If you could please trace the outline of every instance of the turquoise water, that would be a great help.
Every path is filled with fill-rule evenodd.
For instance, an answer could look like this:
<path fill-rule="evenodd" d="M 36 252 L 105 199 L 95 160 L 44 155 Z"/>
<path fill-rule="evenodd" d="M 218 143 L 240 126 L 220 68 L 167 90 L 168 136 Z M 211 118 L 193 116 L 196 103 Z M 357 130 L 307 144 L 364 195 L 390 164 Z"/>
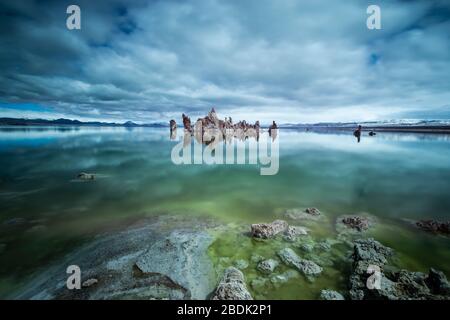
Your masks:
<path fill-rule="evenodd" d="M 398 251 L 402 267 L 424 271 L 433 265 L 450 275 L 450 239 L 427 234 L 410 227 L 403 219 L 435 218 L 449 220 L 450 213 L 450 135 L 398 133 L 380 133 L 375 137 L 363 136 L 359 144 L 351 134 L 340 132 L 317 133 L 285 129 L 279 131 L 280 165 L 278 174 L 271 176 L 260 176 L 260 165 L 174 165 L 171 160 L 171 150 L 179 142 L 170 140 L 168 129 L 138 128 L 83 128 L 0 128 L 0 297 L 22 286 L 38 268 L 48 264 L 98 233 L 119 229 L 145 216 L 159 214 L 201 215 L 214 216 L 224 221 L 243 225 L 273 220 L 285 210 L 291 208 L 318 207 L 327 217 L 327 221 L 312 228 L 318 237 L 327 237 L 335 232 L 333 224 L 334 218 L 343 214 L 369 213 L 379 218 L 379 225 L 369 234 Z M 231 256 L 233 251 L 247 260 L 254 244 L 241 242 L 242 250 L 234 250 L 238 244 L 225 236 L 212 247 L 212 255 Z M 97 173 L 98 177 L 95 181 L 81 182 L 75 178 L 79 172 Z M 285 298 L 287 293 L 296 292 L 294 287 L 275 296 Z"/>

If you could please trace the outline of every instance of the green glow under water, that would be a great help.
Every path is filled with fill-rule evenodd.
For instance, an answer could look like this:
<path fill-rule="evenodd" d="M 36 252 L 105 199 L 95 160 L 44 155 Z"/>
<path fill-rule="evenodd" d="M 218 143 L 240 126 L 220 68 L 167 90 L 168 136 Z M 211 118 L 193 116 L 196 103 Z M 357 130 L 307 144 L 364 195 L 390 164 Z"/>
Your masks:
<path fill-rule="evenodd" d="M 280 170 L 276 176 L 260 176 L 258 165 L 204 165 L 176 166 L 171 162 L 170 153 L 176 142 L 170 140 L 166 129 L 85 128 L 60 130 L 53 128 L 0 130 L 0 243 L 3 247 L 0 252 L 0 297 L 23 284 L 38 268 L 49 264 L 57 258 L 100 233 L 122 227 L 145 216 L 168 213 L 212 216 L 238 227 L 279 218 L 284 209 L 316 206 L 327 216 L 323 222 L 308 225 L 314 240 L 336 237 L 334 221 L 338 215 L 367 212 L 379 219 L 379 225 L 368 234 L 398 252 L 400 266 L 413 270 L 424 271 L 433 266 L 450 275 L 450 242 L 448 238 L 425 234 L 409 227 L 402 219 L 438 218 L 448 220 L 450 215 L 450 136 L 382 133 L 372 138 L 364 136 L 358 145 L 351 134 L 317 133 L 286 130 L 280 132 Z M 251 292 L 257 297 L 278 298 L 317 298 L 317 290 L 327 288 L 343 289 L 346 269 L 337 262 L 334 267 L 326 267 L 324 274 L 312 284 L 301 277 L 280 287 Z M 220 236 L 210 249 L 210 254 L 217 266 L 220 257 L 250 259 L 251 254 L 256 252 L 272 258 L 276 249 L 287 244 L 276 239 L 271 243 L 256 243 L 248 237 L 234 233 Z M 74 180 L 79 172 L 99 173 L 99 179 L 85 184 Z M 258 276 L 252 263 L 245 272 L 249 282 Z M 333 248 L 330 256 L 344 256 L 349 248 Z M 23 218 L 26 222 L 13 225 L 3 223 L 14 218 Z"/>

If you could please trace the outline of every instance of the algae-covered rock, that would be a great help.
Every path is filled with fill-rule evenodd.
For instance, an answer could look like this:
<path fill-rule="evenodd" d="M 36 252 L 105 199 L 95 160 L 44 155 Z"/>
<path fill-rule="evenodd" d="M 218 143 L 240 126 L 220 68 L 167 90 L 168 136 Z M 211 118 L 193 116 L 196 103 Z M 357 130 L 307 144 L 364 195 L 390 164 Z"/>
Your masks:
<path fill-rule="evenodd" d="M 354 250 L 353 255 L 354 261 L 366 261 L 375 264 L 379 265 L 383 265 L 387 263 L 387 258 L 393 255 L 393 250 L 390 248 L 384 246 L 379 242 L 371 238 L 368 239 L 359 239 L 354 241 Z"/>
<path fill-rule="evenodd" d="M 343 296 L 343 295 L 336 291 L 332 290 L 322 290 L 320 294 L 320 299 L 323 300 L 345 300 Z"/>
<path fill-rule="evenodd" d="M 225 270 L 223 275 L 211 299 L 214 300 L 251 300 L 253 299 L 246 286 L 245 281 L 244 275 L 241 271 L 234 267 L 230 267 Z"/>
<path fill-rule="evenodd" d="M 248 267 L 248 263 L 247 261 L 242 259 L 237 259 L 239 260 L 234 261 L 233 265 L 237 268 L 241 270 L 243 270 L 247 268 Z"/>
<path fill-rule="evenodd" d="M 297 271 L 293 270 L 288 270 L 284 272 L 283 273 L 271 276 L 270 279 L 271 283 L 275 285 L 276 286 L 283 284 L 294 278 L 298 277 L 299 275 Z"/>
<path fill-rule="evenodd" d="M 280 258 L 286 265 L 295 267 L 296 268 L 305 275 L 307 276 L 320 274 L 324 269 L 312 261 L 300 258 L 292 249 L 288 248 L 284 248 L 277 253 Z"/>
<path fill-rule="evenodd" d="M 292 242 L 297 240 L 299 236 L 306 235 L 308 234 L 308 232 L 306 228 L 299 226 L 288 226 L 288 228 L 284 231 L 284 235 L 283 238 L 287 241 L 288 241 Z"/>
<path fill-rule="evenodd" d="M 252 254 L 250 259 L 252 263 L 258 263 L 265 259 L 263 256 L 256 254 Z"/>
<path fill-rule="evenodd" d="M 358 234 L 367 231 L 375 225 L 375 218 L 367 214 L 363 214 L 361 215 L 345 215 L 341 216 L 336 219 L 336 230 L 340 233 L 354 233 Z"/>
<path fill-rule="evenodd" d="M 284 214 L 285 217 L 292 220 L 317 220 L 320 218 L 321 214 L 319 210 L 315 208 L 305 208 L 307 209 L 291 208 L 293 209 L 288 209 Z"/>
<path fill-rule="evenodd" d="M 416 226 L 422 230 L 432 233 L 442 234 L 446 235 L 450 235 L 450 221 L 425 220 L 420 220 L 415 223 Z"/>
<path fill-rule="evenodd" d="M 250 282 L 250 285 L 254 290 L 258 290 L 265 286 L 267 284 L 268 280 L 267 278 L 259 277 L 254 279 Z"/>
<path fill-rule="evenodd" d="M 299 246 L 299 248 L 303 251 L 308 252 L 306 253 L 310 253 L 314 250 L 314 246 L 315 247 L 313 243 L 304 243 Z"/>
<path fill-rule="evenodd" d="M 269 274 L 273 272 L 275 268 L 279 265 L 279 262 L 273 259 L 270 259 L 262 261 L 257 265 L 257 269 L 262 272 L 266 274 Z"/>
<path fill-rule="evenodd" d="M 252 224 L 251 227 L 251 231 L 253 238 L 267 239 L 271 238 L 280 233 L 284 231 L 288 228 L 288 225 L 286 221 L 282 220 L 276 220 L 271 223 L 266 223 Z"/>

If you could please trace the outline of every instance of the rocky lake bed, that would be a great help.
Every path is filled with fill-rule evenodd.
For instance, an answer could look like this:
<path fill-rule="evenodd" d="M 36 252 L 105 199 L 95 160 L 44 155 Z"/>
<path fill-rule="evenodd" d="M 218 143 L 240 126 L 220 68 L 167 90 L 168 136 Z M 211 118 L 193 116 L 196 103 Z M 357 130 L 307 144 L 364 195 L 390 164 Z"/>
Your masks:
<path fill-rule="evenodd" d="M 184 138 L 181 125 L 176 136 L 170 135 L 167 128 L 27 128 L 0 130 L 0 298 L 69 299 L 272 299 L 447 299 L 445 276 L 450 277 L 449 199 L 450 175 L 448 136 L 382 132 L 375 137 L 363 136 L 359 144 L 350 132 L 316 132 L 285 128 L 279 132 L 280 170 L 276 176 L 260 176 L 258 165 L 233 166 L 211 165 L 173 165 L 170 150 Z M 66 289 L 67 269 L 72 264 L 81 268 L 81 290 Z M 379 279 L 380 289 L 368 289 L 366 284 L 376 285 Z"/>
<path fill-rule="evenodd" d="M 316 208 L 287 209 L 274 221 L 251 224 L 226 223 L 213 218 L 173 215 L 162 215 L 144 219 L 123 230 L 101 235 L 36 273 L 32 281 L 16 293 L 12 298 L 25 299 L 204 299 L 227 300 L 270 299 L 295 299 L 352 300 L 375 299 L 403 300 L 412 299 L 450 299 L 450 286 L 444 273 L 432 268 L 426 272 L 403 269 L 399 264 L 395 250 L 366 235 L 366 231 L 380 223 L 368 214 L 338 216 L 334 222 L 336 231 L 326 237 L 314 235 L 314 225 L 333 222 Z M 80 266 L 82 277 L 82 289 L 69 290 L 66 286 L 67 274 L 65 269 L 70 265 Z"/>

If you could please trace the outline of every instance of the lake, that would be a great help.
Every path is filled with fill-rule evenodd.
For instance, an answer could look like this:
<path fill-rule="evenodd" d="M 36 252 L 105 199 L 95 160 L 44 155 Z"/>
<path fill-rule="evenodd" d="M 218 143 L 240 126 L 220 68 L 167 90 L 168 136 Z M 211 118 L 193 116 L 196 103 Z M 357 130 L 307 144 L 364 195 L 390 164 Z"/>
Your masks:
<path fill-rule="evenodd" d="M 294 208 L 316 207 L 329 218 L 325 223 L 310 227 L 317 236 L 325 238 L 334 232 L 334 219 L 340 215 L 366 213 L 376 217 L 379 224 L 368 234 L 398 252 L 400 267 L 426 272 L 429 267 L 436 267 L 450 276 L 450 239 L 425 233 L 410 226 L 405 220 L 429 218 L 448 220 L 450 215 L 450 135 L 379 132 L 374 138 L 364 133 L 359 144 L 350 132 L 315 132 L 293 129 L 280 129 L 279 134 L 279 172 L 274 175 L 260 175 L 260 164 L 220 165 L 175 165 L 171 159 L 171 150 L 183 137 L 171 140 L 167 128 L 49 127 L 2 127 L 0 131 L 0 298 L 19 288 L 31 280 L 36 271 L 48 265 L 98 234 L 118 230 L 144 217 L 163 214 L 213 216 L 227 223 L 246 224 L 271 221 L 277 218 L 287 209 Z M 230 239 L 222 238 L 212 245 L 211 255 L 239 255 L 247 258 L 252 248 L 244 242 L 240 251 Z M 289 286 L 265 297 L 270 298 L 308 298 L 306 291 Z M 81 172 L 94 173 L 98 176 L 94 181 L 79 181 L 76 176 Z M 343 286 L 342 280 L 336 279 L 335 287 Z"/>

